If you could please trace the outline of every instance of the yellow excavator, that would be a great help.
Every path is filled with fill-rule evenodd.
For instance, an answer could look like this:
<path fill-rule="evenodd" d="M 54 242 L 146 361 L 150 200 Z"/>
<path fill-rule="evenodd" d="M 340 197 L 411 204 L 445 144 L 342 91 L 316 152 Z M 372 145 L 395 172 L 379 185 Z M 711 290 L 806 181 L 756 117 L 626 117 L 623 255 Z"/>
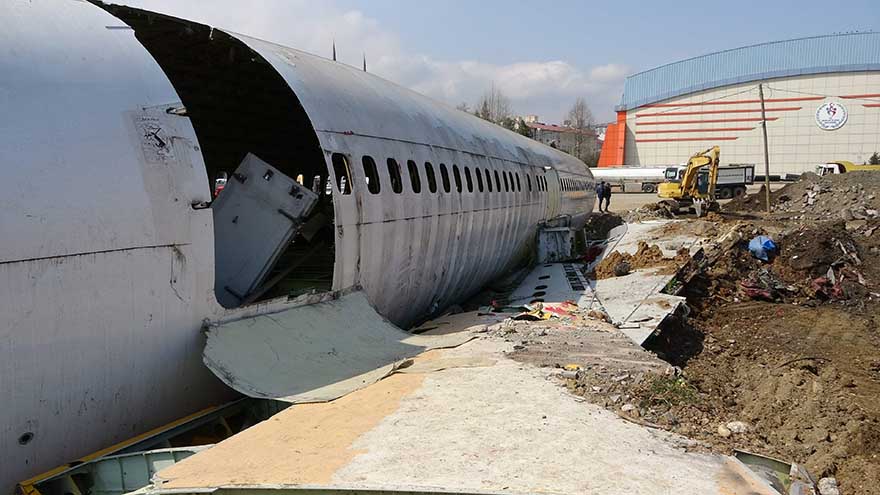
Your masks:
<path fill-rule="evenodd" d="M 659 184 L 658 196 L 663 199 L 660 203 L 668 207 L 673 213 L 677 213 L 681 208 L 694 208 L 698 217 L 703 217 L 709 210 L 717 210 L 718 206 L 715 196 L 715 187 L 717 183 L 720 154 L 720 149 L 717 145 L 709 149 L 695 154 L 689 158 L 685 171 L 680 180 L 676 179 Z M 700 173 L 708 166 L 707 173 Z"/>

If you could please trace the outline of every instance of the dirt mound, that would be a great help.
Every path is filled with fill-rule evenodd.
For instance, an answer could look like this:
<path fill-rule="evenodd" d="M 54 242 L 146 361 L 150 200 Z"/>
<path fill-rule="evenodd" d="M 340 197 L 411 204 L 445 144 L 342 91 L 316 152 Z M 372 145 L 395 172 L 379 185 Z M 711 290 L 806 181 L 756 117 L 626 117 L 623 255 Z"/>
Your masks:
<path fill-rule="evenodd" d="M 838 476 L 846 493 L 876 493 L 870 480 L 877 480 L 880 472 L 876 448 L 880 439 L 880 408 L 875 399 L 880 390 L 880 343 L 873 318 L 860 316 L 840 306 L 825 306 L 818 308 L 758 302 L 746 302 L 696 314 L 692 322 L 703 336 L 702 351 L 684 367 L 683 380 L 694 392 L 692 399 L 665 408 L 650 391 L 637 391 L 639 399 L 655 409 L 658 417 L 674 417 L 670 428 L 723 449 L 738 448 L 801 462 L 816 476 Z M 720 428 L 733 420 L 747 424 L 746 432 L 725 436 Z"/>
<path fill-rule="evenodd" d="M 838 218 L 846 220 L 877 218 L 880 214 L 880 176 L 877 172 L 852 172 L 821 177 L 811 173 L 803 174 L 799 180 L 771 193 L 771 211 L 782 214 L 809 219 L 822 218 Z M 765 191 L 763 187 L 758 193 L 738 198 L 725 205 L 724 212 L 756 212 L 765 210 Z"/>
<path fill-rule="evenodd" d="M 657 273 L 673 273 L 690 258 L 686 249 L 681 252 L 674 258 L 666 258 L 658 245 L 650 245 L 643 241 L 639 241 L 636 254 L 632 254 L 615 251 L 603 258 L 595 268 L 596 279 L 605 279 L 628 274 L 632 270 L 636 270 L 645 268 L 662 267 Z"/>

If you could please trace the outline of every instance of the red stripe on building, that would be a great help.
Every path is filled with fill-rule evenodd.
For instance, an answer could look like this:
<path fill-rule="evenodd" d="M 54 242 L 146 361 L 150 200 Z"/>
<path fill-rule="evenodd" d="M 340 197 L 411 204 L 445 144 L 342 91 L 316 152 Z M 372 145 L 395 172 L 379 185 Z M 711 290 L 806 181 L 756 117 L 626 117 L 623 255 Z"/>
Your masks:
<path fill-rule="evenodd" d="M 675 121 L 644 122 L 636 121 L 635 125 L 663 125 L 686 124 L 720 123 L 741 122 L 761 122 L 762 118 L 758 117 L 759 118 L 744 118 L 722 119 L 687 120 Z M 767 117 L 766 121 L 774 121 L 780 119 L 777 117 Z"/>
<path fill-rule="evenodd" d="M 644 105 L 638 108 L 682 107 L 691 106 L 716 105 L 751 104 L 758 104 L 762 101 L 759 99 L 752 99 L 750 100 L 726 100 L 699 102 L 676 103 L 654 104 L 650 104 Z M 764 103 L 796 102 L 799 101 L 816 101 L 825 99 L 825 96 L 811 96 L 809 97 L 801 97 L 766 99 Z"/>
<path fill-rule="evenodd" d="M 670 112 L 648 113 L 636 114 L 636 118 L 643 117 L 672 116 L 694 115 L 715 114 L 740 113 L 759 113 L 762 111 L 759 107 L 754 109 L 742 109 L 720 110 L 686 112 Z M 779 107 L 775 108 L 768 108 L 764 110 L 767 112 L 773 112 L 794 111 L 799 110 L 803 107 Z"/>
<path fill-rule="evenodd" d="M 737 131 L 749 131 L 755 129 L 755 127 L 734 127 L 732 128 L 695 128 L 689 129 L 667 130 L 648 130 L 636 131 L 636 134 L 648 134 L 671 133 L 707 132 L 714 132 Z"/>
<path fill-rule="evenodd" d="M 863 106 L 867 108 L 880 108 L 880 103 L 876 104 L 864 104 Z"/>
<path fill-rule="evenodd" d="M 635 142 L 670 142 L 693 141 L 730 141 L 738 139 L 738 137 L 723 137 L 703 136 L 705 137 L 681 138 L 675 138 L 653 139 L 636 139 Z"/>
<path fill-rule="evenodd" d="M 850 99 L 871 98 L 875 98 L 880 97 L 880 94 L 859 94 L 855 95 L 846 95 L 840 96 L 840 98 L 845 99 Z"/>

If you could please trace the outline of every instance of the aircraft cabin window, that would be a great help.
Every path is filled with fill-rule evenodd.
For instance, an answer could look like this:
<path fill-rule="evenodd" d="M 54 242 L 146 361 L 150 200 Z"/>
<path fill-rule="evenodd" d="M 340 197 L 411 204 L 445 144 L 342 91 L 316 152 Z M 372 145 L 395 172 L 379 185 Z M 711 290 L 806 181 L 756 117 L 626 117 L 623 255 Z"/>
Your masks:
<path fill-rule="evenodd" d="M 397 161 L 392 158 L 388 158 L 387 163 L 388 171 L 391 182 L 391 186 L 394 193 L 401 193 L 403 189 L 402 177 L 400 167 Z"/>
<path fill-rule="evenodd" d="M 425 162 L 425 166 L 426 176 L 428 183 L 430 193 L 437 193 L 437 185 L 435 173 L 432 164 L 429 162 Z"/>
<path fill-rule="evenodd" d="M 504 189 L 507 193 L 508 192 L 511 190 L 509 188 L 508 175 L 506 172 L 502 171 L 502 175 L 504 183 Z"/>
<path fill-rule="evenodd" d="M 407 163 L 408 172 L 410 177 L 412 192 L 415 193 L 420 193 L 421 189 L 420 179 L 418 169 L 416 162 L 412 160 L 408 160 Z"/>
<path fill-rule="evenodd" d="M 453 171 L 453 176 L 457 192 L 462 193 L 462 181 L 460 171 L 457 165 L 454 163 L 452 167 Z"/>
<path fill-rule="evenodd" d="M 527 185 L 529 193 L 530 192 L 532 191 L 532 183 L 529 174 L 525 174 L 527 181 Z"/>
<path fill-rule="evenodd" d="M 367 186 L 370 193 L 377 194 L 380 192 L 380 186 L 378 170 L 375 162 L 373 158 L 366 155 L 362 157 L 362 163 Z"/>
<path fill-rule="evenodd" d="M 440 163 L 441 180 L 442 180 L 443 189 L 445 193 L 449 193 L 451 189 L 449 175 L 447 167 L 444 163 Z"/>
<path fill-rule="evenodd" d="M 468 192 L 470 193 L 474 192 L 473 183 L 471 172 L 468 166 L 464 167 L 465 176 L 467 187 Z"/>
<path fill-rule="evenodd" d="M 497 170 L 494 171 L 495 184 L 496 190 L 501 193 L 501 184 L 499 175 Z"/>
<path fill-rule="evenodd" d="M 351 194 L 351 178 L 349 163 L 347 157 L 340 153 L 333 153 L 331 159 L 334 171 L 337 189 L 341 194 L 346 195 Z"/>
<path fill-rule="evenodd" d="M 517 191 L 520 192 L 522 191 L 520 177 L 518 173 L 519 172 L 515 173 L 516 184 L 517 186 Z"/>
<path fill-rule="evenodd" d="M 477 183 L 478 191 L 482 193 L 484 190 L 482 175 L 480 171 L 480 169 L 475 167 L 474 171 Z"/>
<path fill-rule="evenodd" d="M 492 180 L 490 174 L 489 169 L 484 169 L 487 188 L 489 192 L 493 192 Z"/>

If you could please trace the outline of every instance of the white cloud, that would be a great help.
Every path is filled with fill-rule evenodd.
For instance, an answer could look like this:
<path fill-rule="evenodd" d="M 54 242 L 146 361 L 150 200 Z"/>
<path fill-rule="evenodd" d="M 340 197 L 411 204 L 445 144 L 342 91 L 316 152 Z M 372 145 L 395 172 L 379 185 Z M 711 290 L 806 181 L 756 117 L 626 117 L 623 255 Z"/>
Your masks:
<path fill-rule="evenodd" d="M 203 2 L 181 2 L 177 0 L 117 0 L 132 6 L 144 8 L 182 17 L 264 39 L 327 57 L 335 40 L 339 61 L 360 67 L 365 52 L 370 72 L 452 105 L 464 102 L 473 104 L 485 90 L 494 84 L 510 97 L 515 111 L 524 114 L 538 114 L 545 121 L 561 121 L 570 105 L 580 96 L 586 98 L 598 120 L 612 120 L 613 106 L 618 102 L 627 68 L 616 63 L 582 69 L 562 60 L 526 61 L 508 64 L 494 64 L 470 60 L 438 60 L 427 55 L 409 52 L 396 35 L 383 29 L 379 22 L 357 10 L 344 10 L 330 2 L 317 2 L 302 0 L 268 0 L 244 3 L 237 0 L 213 0 L 208 9 Z"/>

